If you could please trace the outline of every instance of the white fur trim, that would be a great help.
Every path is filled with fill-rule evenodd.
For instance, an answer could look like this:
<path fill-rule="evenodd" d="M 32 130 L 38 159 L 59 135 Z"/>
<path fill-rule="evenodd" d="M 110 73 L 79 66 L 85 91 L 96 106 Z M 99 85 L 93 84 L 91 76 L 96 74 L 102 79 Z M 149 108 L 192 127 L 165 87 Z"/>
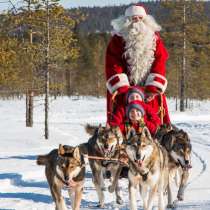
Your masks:
<path fill-rule="evenodd" d="M 125 16 L 127 17 L 134 16 L 141 16 L 143 18 L 147 16 L 145 9 L 141 6 L 137 6 L 133 5 L 133 6 L 128 7 L 125 12 Z"/>
<path fill-rule="evenodd" d="M 128 78 L 126 74 L 124 73 L 120 73 L 122 74 L 116 74 L 109 78 L 109 79 L 106 84 L 107 88 L 111 94 L 112 94 L 121 87 L 126 86 L 130 86 Z M 117 78 L 119 79 L 119 82 L 118 82 L 113 85 L 111 85 L 111 81 L 116 78 Z"/>
<path fill-rule="evenodd" d="M 145 85 L 145 86 L 149 86 L 149 85 L 157 87 L 160 89 L 161 89 L 162 93 L 164 93 L 167 87 L 167 83 L 168 83 L 166 78 L 163 76 L 159 74 L 155 73 L 150 73 L 148 77 L 147 78 Z M 154 80 L 155 78 L 159 78 L 165 81 L 165 83 L 163 84 L 159 82 Z"/>

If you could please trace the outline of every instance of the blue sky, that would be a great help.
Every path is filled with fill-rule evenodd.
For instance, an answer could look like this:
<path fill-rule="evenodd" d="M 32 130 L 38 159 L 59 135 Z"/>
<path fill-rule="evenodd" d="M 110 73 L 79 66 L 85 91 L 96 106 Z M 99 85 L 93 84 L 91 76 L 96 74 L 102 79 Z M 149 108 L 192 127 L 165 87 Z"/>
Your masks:
<path fill-rule="evenodd" d="M 132 2 L 138 2 L 138 0 L 61 0 L 62 4 L 66 7 L 70 7 L 87 6 L 104 6 L 113 5 L 128 4 Z"/>
<path fill-rule="evenodd" d="M 137 0 L 60 0 L 61 4 L 66 8 L 69 8 L 83 6 L 91 6 L 89 7 L 98 6 L 102 6 L 115 5 L 119 5 L 124 4 L 135 3 L 139 1 Z M 9 1 L 7 0 L 0 0 L 0 11 L 4 10 L 8 10 L 6 9 L 11 8 L 11 4 L 7 2 Z M 20 7 L 21 5 L 21 0 L 11 0 L 13 4 L 17 7 Z M 4 2 L 6 3 L 1 3 Z"/>

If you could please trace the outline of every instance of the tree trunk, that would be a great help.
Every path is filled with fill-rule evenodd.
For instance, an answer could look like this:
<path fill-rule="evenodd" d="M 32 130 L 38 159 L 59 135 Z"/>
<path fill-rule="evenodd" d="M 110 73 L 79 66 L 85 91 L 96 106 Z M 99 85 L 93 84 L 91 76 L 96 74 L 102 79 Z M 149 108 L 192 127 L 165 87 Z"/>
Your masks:
<path fill-rule="evenodd" d="M 189 100 L 186 96 L 185 101 L 185 109 L 188 109 L 189 107 Z"/>
<path fill-rule="evenodd" d="M 66 90 L 67 96 L 71 97 L 70 96 L 72 95 L 71 88 L 71 71 L 68 69 L 66 69 Z"/>
<path fill-rule="evenodd" d="M 26 97 L 26 127 L 29 127 L 29 95 L 27 90 Z"/>
<path fill-rule="evenodd" d="M 33 117 L 34 103 L 34 92 L 32 91 L 30 91 L 29 96 L 29 127 L 33 127 Z"/>
<path fill-rule="evenodd" d="M 50 19 L 49 14 L 49 4 L 48 0 L 47 0 L 46 5 L 47 14 L 47 18 L 46 22 L 47 26 L 46 48 L 46 56 L 45 75 L 45 139 L 48 139 L 49 137 L 49 105 L 49 57 L 50 43 L 49 24 Z"/>
<path fill-rule="evenodd" d="M 185 2 L 184 0 L 183 13 L 183 58 L 181 71 L 180 78 L 180 111 L 183 112 L 185 111 L 184 101 L 185 99 L 185 81 L 186 65 L 186 31 L 185 27 L 186 19 L 186 11 Z"/>
<path fill-rule="evenodd" d="M 97 71 L 97 98 L 101 97 L 100 96 L 100 77 L 99 68 Z"/>
<path fill-rule="evenodd" d="M 178 97 L 176 96 L 175 103 L 176 101 L 175 107 L 176 112 L 178 109 Z"/>

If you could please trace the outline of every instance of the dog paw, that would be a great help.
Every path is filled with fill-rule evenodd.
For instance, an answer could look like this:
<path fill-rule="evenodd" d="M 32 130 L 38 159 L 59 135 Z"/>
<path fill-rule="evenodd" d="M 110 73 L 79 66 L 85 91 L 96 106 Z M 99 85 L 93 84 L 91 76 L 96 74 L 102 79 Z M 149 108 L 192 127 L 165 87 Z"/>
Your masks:
<path fill-rule="evenodd" d="M 180 201 L 183 201 L 184 200 L 184 196 L 182 195 L 177 195 L 177 199 Z"/>
<path fill-rule="evenodd" d="M 117 204 L 122 205 L 123 203 L 123 201 L 119 196 L 116 201 Z"/>
<path fill-rule="evenodd" d="M 107 189 L 104 185 L 104 187 L 101 187 L 102 192 L 103 191 L 107 191 Z"/>
<path fill-rule="evenodd" d="M 111 193 L 113 193 L 115 189 L 114 188 L 111 184 L 109 187 L 108 185 L 108 191 Z"/>
<path fill-rule="evenodd" d="M 169 204 L 168 203 L 167 208 L 174 209 L 176 207 L 175 204 Z"/>
<path fill-rule="evenodd" d="M 100 204 L 100 203 L 95 207 L 104 209 L 105 207 L 105 205 L 104 204 Z"/>

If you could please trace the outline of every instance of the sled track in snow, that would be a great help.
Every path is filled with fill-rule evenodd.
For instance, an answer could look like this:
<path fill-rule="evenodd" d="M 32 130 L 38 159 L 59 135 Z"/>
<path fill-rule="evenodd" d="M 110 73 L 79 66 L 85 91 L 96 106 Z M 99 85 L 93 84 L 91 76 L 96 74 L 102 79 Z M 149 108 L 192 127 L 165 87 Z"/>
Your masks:
<path fill-rule="evenodd" d="M 210 144 L 206 143 L 207 142 L 202 142 L 202 143 L 196 140 L 193 140 L 193 143 L 196 143 L 200 145 L 210 147 Z"/>
<path fill-rule="evenodd" d="M 202 158 L 199 154 L 194 151 L 192 151 L 192 154 L 199 160 L 202 165 L 202 169 L 199 174 L 195 177 L 189 182 L 188 182 L 187 186 L 194 182 L 195 181 L 205 173 L 207 165 L 204 159 L 202 159 Z"/>

